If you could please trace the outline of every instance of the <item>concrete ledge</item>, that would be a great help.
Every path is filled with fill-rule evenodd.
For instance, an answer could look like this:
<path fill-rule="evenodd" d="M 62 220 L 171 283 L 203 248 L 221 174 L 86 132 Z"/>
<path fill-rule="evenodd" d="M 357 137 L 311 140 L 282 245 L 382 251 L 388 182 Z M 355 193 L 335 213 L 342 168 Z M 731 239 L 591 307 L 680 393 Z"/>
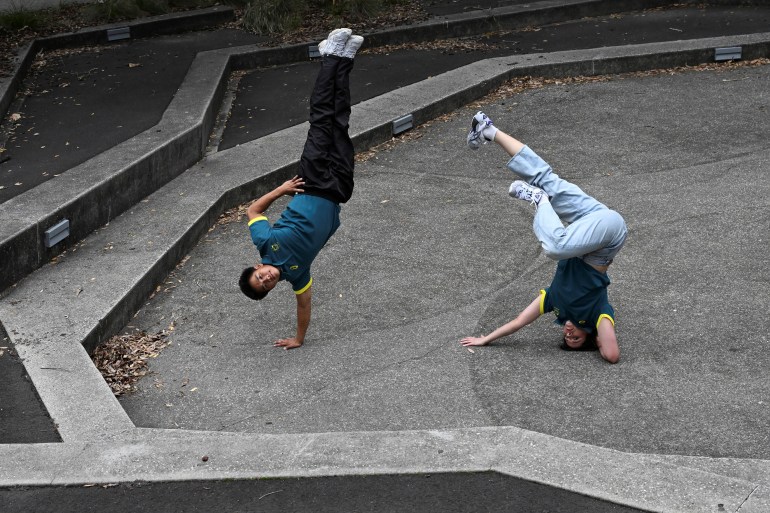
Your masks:
<path fill-rule="evenodd" d="M 31 65 L 37 52 L 37 43 L 33 41 L 19 50 L 18 54 L 13 60 L 15 64 L 13 73 L 8 78 L 0 78 L 0 113 L 5 115 L 13 102 L 18 91 L 24 75 Z"/>
<path fill-rule="evenodd" d="M 663 0 L 634 0 L 627 2 L 615 2 L 611 0 L 545 0 L 528 4 L 514 5 L 485 10 L 477 10 L 450 16 L 444 16 L 408 26 L 386 30 L 367 36 L 367 44 L 377 46 L 381 45 L 430 40 L 440 37 L 462 37 L 496 30 L 520 28 L 532 25 L 540 25 L 623 12 L 668 5 L 674 3 Z"/>
<path fill-rule="evenodd" d="M 181 87 L 157 125 L 43 184 L 0 205 L 0 211 L 4 218 L 15 220 L 0 229 L 0 290 L 5 289 L 115 217 L 195 163 L 202 157 L 208 137 L 216 118 L 216 108 L 223 94 L 229 69 L 227 54 L 215 51 L 202 53 L 197 56 Z M 43 231 L 63 219 L 70 219 L 70 237 L 52 248 L 44 247 Z"/>
<path fill-rule="evenodd" d="M 345 502 L 366 499 L 371 511 L 392 511 L 393 500 L 404 495 L 407 509 L 430 511 L 466 511 L 484 502 L 485 510 L 496 503 L 502 509 L 529 504 L 554 505 L 565 499 L 572 509 L 552 509 L 556 511 L 616 511 L 617 504 L 627 507 L 622 511 L 654 511 L 711 512 L 720 503 L 725 511 L 735 511 L 750 504 L 764 508 L 768 503 L 761 483 L 734 479 L 616 451 L 594 447 L 512 427 L 449 430 L 271 435 L 136 430 L 121 442 L 42 444 L 31 446 L 0 446 L 0 496 L 11 498 L 24 494 L 15 487 L 81 486 L 85 484 L 143 483 L 155 498 L 186 483 L 209 487 L 224 487 L 235 479 L 248 488 L 251 501 L 279 490 L 285 491 L 296 511 L 305 511 L 318 506 L 293 487 L 306 485 L 318 490 L 325 502 L 333 498 Z"/>

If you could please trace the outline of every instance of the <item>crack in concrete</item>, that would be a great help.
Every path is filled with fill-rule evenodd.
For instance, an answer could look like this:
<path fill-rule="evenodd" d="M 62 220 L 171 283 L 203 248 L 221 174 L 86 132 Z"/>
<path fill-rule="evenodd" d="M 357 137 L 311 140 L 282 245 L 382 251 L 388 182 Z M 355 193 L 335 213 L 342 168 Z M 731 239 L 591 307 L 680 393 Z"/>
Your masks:
<path fill-rule="evenodd" d="M 361 372 L 351 375 L 341 382 L 348 382 L 356 379 L 362 376 L 370 375 L 374 376 L 394 367 L 409 362 L 418 361 L 427 357 L 439 351 L 443 346 L 436 344 L 436 347 L 420 355 L 399 360 L 383 366 L 372 369 L 365 370 Z M 314 393 L 318 394 L 330 388 L 331 385 L 325 385 L 314 390 Z M 340 380 L 334 383 L 339 384 Z"/>
<path fill-rule="evenodd" d="M 737 513 L 741 510 L 744 505 L 751 497 L 756 491 L 759 487 L 759 485 L 756 485 L 748 495 L 741 503 L 736 510 L 736 513 Z"/>

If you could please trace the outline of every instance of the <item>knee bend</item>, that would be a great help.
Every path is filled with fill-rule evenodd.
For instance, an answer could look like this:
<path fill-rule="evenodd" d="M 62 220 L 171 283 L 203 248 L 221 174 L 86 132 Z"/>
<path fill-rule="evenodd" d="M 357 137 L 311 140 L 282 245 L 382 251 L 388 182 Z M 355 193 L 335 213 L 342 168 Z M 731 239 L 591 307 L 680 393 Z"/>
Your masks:
<path fill-rule="evenodd" d="M 541 241 L 541 247 L 544 254 L 549 258 L 553 260 L 561 260 L 565 258 L 569 258 L 569 256 L 559 245 L 549 241 Z"/>

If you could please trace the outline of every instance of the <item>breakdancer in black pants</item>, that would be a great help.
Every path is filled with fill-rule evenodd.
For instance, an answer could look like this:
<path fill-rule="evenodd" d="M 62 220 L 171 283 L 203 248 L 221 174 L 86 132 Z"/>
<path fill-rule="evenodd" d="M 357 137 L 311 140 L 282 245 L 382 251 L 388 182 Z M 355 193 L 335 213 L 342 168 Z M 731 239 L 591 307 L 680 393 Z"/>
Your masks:
<path fill-rule="evenodd" d="M 348 133 L 349 119 L 351 113 L 349 79 L 355 54 L 363 42 L 363 37 L 353 34 L 349 28 L 335 29 L 318 47 L 322 57 L 321 66 L 310 100 L 310 127 L 300 162 L 299 174 L 258 199 L 248 207 L 248 223 L 253 243 L 257 246 L 262 261 L 243 270 L 239 282 L 242 292 L 251 299 L 260 300 L 282 280 L 290 281 L 297 300 L 297 327 L 296 336 L 275 341 L 274 346 L 289 349 L 300 347 L 304 341 L 311 317 L 311 287 L 313 282 L 310 272 L 311 265 L 317 254 L 339 227 L 340 204 L 350 200 L 354 185 L 354 158 L 353 145 Z M 271 226 L 265 214 L 272 203 L 282 195 L 294 195 L 277 221 Z"/>

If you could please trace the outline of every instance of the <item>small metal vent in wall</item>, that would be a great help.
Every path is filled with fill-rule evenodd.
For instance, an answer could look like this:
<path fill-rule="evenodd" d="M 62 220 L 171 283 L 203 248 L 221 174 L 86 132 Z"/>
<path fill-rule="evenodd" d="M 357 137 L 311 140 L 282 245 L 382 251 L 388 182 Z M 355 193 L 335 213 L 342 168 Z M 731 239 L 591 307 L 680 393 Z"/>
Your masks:
<path fill-rule="evenodd" d="M 131 35 L 130 34 L 130 27 L 121 27 L 119 28 L 109 29 L 106 31 L 107 35 L 107 39 L 109 42 L 126 39 L 130 39 Z"/>
<path fill-rule="evenodd" d="M 69 220 L 64 219 L 44 232 L 44 242 L 46 247 L 49 248 L 60 242 L 64 239 L 69 236 Z"/>
<path fill-rule="evenodd" d="M 412 114 L 408 114 L 393 121 L 392 126 L 392 134 L 396 135 L 405 131 L 413 127 L 413 118 Z"/>
<path fill-rule="evenodd" d="M 731 47 L 715 48 L 715 62 L 734 60 L 741 60 L 741 52 L 742 50 L 740 46 L 736 47 Z"/>

